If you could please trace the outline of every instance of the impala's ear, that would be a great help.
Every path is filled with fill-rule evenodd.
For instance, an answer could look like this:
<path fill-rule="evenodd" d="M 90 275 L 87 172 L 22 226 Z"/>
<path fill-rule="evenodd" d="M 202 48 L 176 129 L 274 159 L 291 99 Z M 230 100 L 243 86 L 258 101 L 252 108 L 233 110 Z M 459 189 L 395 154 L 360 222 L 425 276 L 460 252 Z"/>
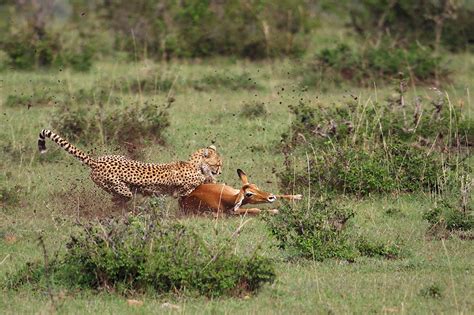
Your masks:
<path fill-rule="evenodd" d="M 212 145 L 211 144 L 208 148 L 213 150 L 217 152 L 216 146 Z"/>
<path fill-rule="evenodd" d="M 240 170 L 242 169 L 237 169 L 237 173 L 243 184 L 244 185 L 248 184 L 248 180 L 247 176 L 244 171 Z"/>
<path fill-rule="evenodd" d="M 205 158 L 209 157 L 209 150 L 208 148 L 204 149 L 203 154 L 203 155 Z"/>

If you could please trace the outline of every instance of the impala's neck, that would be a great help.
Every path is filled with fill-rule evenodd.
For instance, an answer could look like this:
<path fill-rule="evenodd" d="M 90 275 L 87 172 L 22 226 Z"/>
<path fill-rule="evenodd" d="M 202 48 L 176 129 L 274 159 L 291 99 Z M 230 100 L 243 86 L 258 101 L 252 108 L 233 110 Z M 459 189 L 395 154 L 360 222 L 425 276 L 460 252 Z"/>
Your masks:
<path fill-rule="evenodd" d="M 218 192 L 217 190 L 219 204 L 220 203 L 222 205 L 226 208 L 233 208 L 236 203 L 240 200 L 242 195 L 241 191 L 229 186 L 223 185 L 222 187 L 218 187 Z"/>
<path fill-rule="evenodd" d="M 243 205 L 248 203 L 243 201 L 245 201 L 244 194 L 245 192 L 242 190 L 239 191 L 238 190 L 234 196 L 233 205 L 234 212 L 235 211 L 236 211 Z"/>

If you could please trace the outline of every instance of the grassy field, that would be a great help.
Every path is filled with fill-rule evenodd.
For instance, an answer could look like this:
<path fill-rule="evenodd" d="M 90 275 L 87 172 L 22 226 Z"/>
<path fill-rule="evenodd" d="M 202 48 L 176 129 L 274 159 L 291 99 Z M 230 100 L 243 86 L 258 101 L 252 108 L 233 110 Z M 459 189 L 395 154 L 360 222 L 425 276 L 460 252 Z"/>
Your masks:
<path fill-rule="evenodd" d="M 43 254 L 36 238 L 43 233 L 50 254 L 62 249 L 72 228 L 72 219 L 108 205 L 109 197 L 95 187 L 88 177 L 88 170 L 48 141 L 49 152 L 41 158 L 36 148 L 37 134 L 43 128 L 51 128 L 51 117 L 57 104 L 81 89 L 87 91 L 97 87 L 107 92 L 108 97 L 101 101 L 107 110 L 116 110 L 148 101 L 164 107 L 170 97 L 175 99 L 169 110 L 171 125 L 165 132 L 166 146 L 147 143 L 142 160 L 157 162 L 183 160 L 196 149 L 214 143 L 224 159 L 224 169 L 220 181 L 239 187 L 236 168 L 244 169 L 251 179 L 265 190 L 277 192 L 279 188 L 276 173 L 282 165 L 283 158 L 275 149 L 282 133 L 287 130 L 292 118 L 287 106 L 301 101 L 332 106 L 355 94 L 361 102 L 372 102 L 383 99 L 394 90 L 390 87 L 375 87 L 371 89 L 340 88 L 323 93 L 302 89 L 298 84 L 292 61 L 254 63 L 217 60 L 207 63 L 133 64 L 100 63 L 89 73 L 75 73 L 68 70 L 37 72 L 2 72 L 0 81 L 1 113 L 0 144 L 2 148 L 0 179 L 5 187 L 17 192 L 18 200 L 12 205 L 3 204 L 0 213 L 0 279 L 32 259 L 41 258 Z M 245 227 L 237 242 L 236 253 L 243 253 L 260 245 L 266 255 L 277 260 L 277 282 L 264 287 L 257 295 L 240 298 L 211 299 L 171 295 L 161 296 L 140 295 L 133 298 L 144 301 L 142 306 L 128 306 L 126 298 L 113 293 L 97 292 L 68 292 L 53 288 L 57 310 L 61 313 L 138 313 L 161 312 L 210 313 L 456 313 L 474 314 L 474 253 L 472 241 L 455 238 L 444 240 L 431 239 L 426 236 L 427 224 L 421 215 L 433 205 L 433 197 L 428 194 L 415 195 L 375 196 L 363 199 L 351 198 L 348 202 L 355 212 L 354 224 L 361 231 L 378 239 L 399 240 L 403 245 L 403 257 L 399 259 L 358 258 L 354 264 L 332 260 L 322 262 L 290 261 L 277 249 L 262 220 L 256 217 Z M 38 292 L 26 286 L 16 291 L 1 289 L 0 313 L 47 313 L 54 310 L 47 292 Z M 470 93 L 474 68 L 474 59 L 468 55 L 451 56 L 452 63 L 459 71 L 452 83 L 445 87 L 452 103 L 464 103 L 468 114 L 472 116 L 473 102 Z M 243 89 L 229 88 L 224 84 L 207 89 L 194 89 L 190 82 L 215 73 L 244 75 L 262 87 Z M 177 219 L 200 230 L 209 238 L 232 233 L 241 222 L 240 218 L 219 219 L 178 217 Z M 150 74 L 170 79 L 171 87 L 161 91 L 157 82 L 155 90 L 131 92 L 131 86 Z M 43 92 L 53 98 L 43 104 L 6 106 L 9 95 L 36 95 Z M 250 119 L 240 114 L 245 103 L 263 102 L 268 114 Z M 80 146 L 97 154 L 118 151 L 106 143 Z M 410 90 L 410 94 L 429 95 L 429 88 L 417 86 Z M 165 205 L 170 212 L 177 212 L 177 201 L 167 197 Z M 119 90 L 110 88 L 113 80 L 121 81 Z M 399 210 L 396 215 L 387 214 L 389 207 Z M 112 105 L 113 97 L 120 97 L 120 103 Z"/>

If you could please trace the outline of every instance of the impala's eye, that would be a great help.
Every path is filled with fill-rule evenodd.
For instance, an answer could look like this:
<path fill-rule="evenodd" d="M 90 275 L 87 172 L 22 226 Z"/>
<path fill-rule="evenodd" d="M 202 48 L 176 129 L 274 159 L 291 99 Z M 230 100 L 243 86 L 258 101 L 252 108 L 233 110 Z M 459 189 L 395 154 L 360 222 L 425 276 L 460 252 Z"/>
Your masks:
<path fill-rule="evenodd" d="M 249 198 L 254 195 L 252 192 L 246 192 L 245 195 L 245 197 Z"/>

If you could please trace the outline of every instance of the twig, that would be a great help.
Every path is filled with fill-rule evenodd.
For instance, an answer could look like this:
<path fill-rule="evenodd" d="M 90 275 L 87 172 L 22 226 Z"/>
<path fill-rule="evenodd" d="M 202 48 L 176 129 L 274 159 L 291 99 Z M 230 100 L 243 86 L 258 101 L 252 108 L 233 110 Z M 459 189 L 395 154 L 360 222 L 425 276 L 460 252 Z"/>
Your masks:
<path fill-rule="evenodd" d="M 231 236 L 231 238 L 233 238 L 240 234 L 240 233 L 242 229 L 248 222 L 252 220 L 253 219 L 247 219 L 239 225 L 239 227 L 235 230 Z M 212 262 L 213 262 L 218 258 L 221 251 L 225 246 L 224 244 L 216 253 L 211 259 L 203 268 L 204 271 Z"/>
<path fill-rule="evenodd" d="M 7 260 L 10 255 L 11 254 L 7 254 L 4 259 L 0 262 L 0 266 L 1 265 Z"/>
<path fill-rule="evenodd" d="M 383 27 L 386 21 L 388 14 L 390 13 L 397 2 L 396 0 L 391 0 L 388 4 L 383 13 L 380 17 L 377 23 L 377 27 L 376 29 L 378 30 L 377 35 L 376 47 L 378 47 L 380 43 L 384 29 Z"/>
<path fill-rule="evenodd" d="M 445 244 L 444 239 L 441 239 L 442 244 L 448 261 L 448 265 L 450 273 L 451 278 L 451 282 L 453 290 L 454 299 L 457 311 L 459 309 L 458 304 L 456 293 L 455 286 L 451 264 L 448 252 Z"/>
<path fill-rule="evenodd" d="M 44 261 L 44 266 L 46 278 L 48 295 L 49 295 L 53 312 L 57 311 L 57 307 L 54 299 L 54 295 L 52 291 L 51 284 L 51 276 L 50 271 L 49 260 L 45 244 L 43 237 L 44 236 L 40 234 L 38 238 L 38 241 L 41 248 L 42 248 Z"/>
<path fill-rule="evenodd" d="M 239 225 L 239 226 L 233 233 L 231 236 L 233 238 L 240 234 L 240 233 L 242 229 L 248 222 L 252 220 L 253 219 L 248 219 L 244 221 Z"/>
<path fill-rule="evenodd" d="M 400 106 L 402 110 L 403 116 L 404 128 L 407 129 L 407 121 L 405 104 L 405 100 L 404 95 L 406 82 L 402 79 L 401 78 L 399 85 L 400 102 Z"/>

